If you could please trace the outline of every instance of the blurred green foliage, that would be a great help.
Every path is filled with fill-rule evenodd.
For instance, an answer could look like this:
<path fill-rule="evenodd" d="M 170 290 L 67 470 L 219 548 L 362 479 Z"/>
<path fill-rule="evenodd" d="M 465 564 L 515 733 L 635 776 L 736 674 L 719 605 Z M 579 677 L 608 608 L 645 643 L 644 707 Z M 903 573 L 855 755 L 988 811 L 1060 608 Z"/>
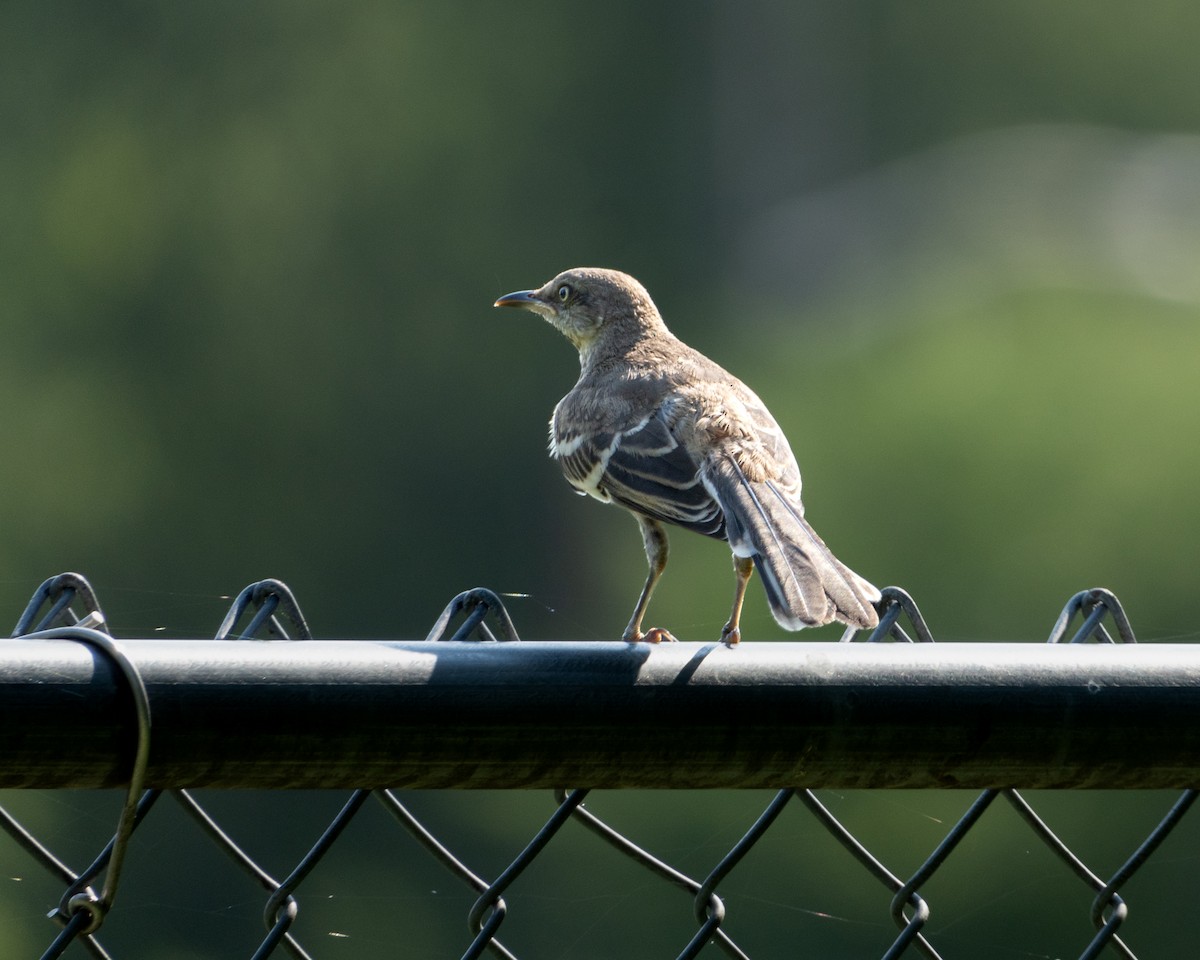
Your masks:
<path fill-rule="evenodd" d="M 800 4 L 351 2 L 46 4 L 9 0 L 0 14 L 0 588 L 12 620 L 43 577 L 76 568 L 93 580 L 120 636 L 212 634 L 232 592 L 267 575 L 288 581 L 320 636 L 420 637 L 449 596 L 475 583 L 518 594 L 511 611 L 524 637 L 615 638 L 645 573 L 636 528 L 622 513 L 574 498 L 544 454 L 545 420 L 576 374 L 573 350 L 532 317 L 491 311 L 495 296 L 584 262 L 624 268 L 645 281 L 675 331 L 752 383 L 788 432 L 805 472 L 808 514 L 842 559 L 873 580 L 910 589 L 941 640 L 1042 640 L 1072 592 L 1103 584 L 1122 597 L 1142 640 L 1197 640 L 1191 601 L 1200 515 L 1200 295 L 1197 284 L 1200 100 L 1195 95 L 1196 4 L 868 2 L 830 7 Z M 766 956 L 787 936 L 876 953 L 887 938 L 860 874 L 822 837 L 755 851 L 778 888 L 731 894 Z M 717 636 L 732 583 L 725 547 L 680 533 L 650 617 L 688 640 Z M 728 797 L 657 798 L 605 796 L 606 809 L 654 810 L 664 847 L 702 873 L 748 823 L 726 824 Z M 447 799 L 442 808 L 475 804 L 473 819 L 446 822 L 483 871 L 500 870 L 545 813 L 544 798 Z M 849 799 L 912 840 L 895 857 L 913 868 L 965 801 L 921 795 Z M 366 928 L 414 903 L 412 923 L 448 896 L 459 924 L 469 896 L 396 869 L 349 893 Z M 227 957 L 262 905 L 248 892 L 198 908 L 214 946 L 181 947 L 188 924 L 148 924 L 164 940 L 145 956 Z M 562 916 L 634 910 L 644 888 L 619 873 L 554 898 L 561 874 L 542 893 L 546 931 Z M 1082 922 L 1050 946 L 1015 940 L 992 949 L 965 920 L 961 949 L 977 957 L 1080 950 Z M 747 640 L 784 639 L 754 587 L 743 624 Z M 562 957 L 609 956 L 621 946 L 550 933 Z M 669 950 L 687 936 L 667 929 L 654 909 L 630 924 Z M 334 811 L 281 800 L 306 838 Z M 1085 155 L 1063 148 L 1062 129 L 1123 132 L 1119 145 L 1088 134 Z M 74 837 L 83 800 L 56 800 L 49 818 Z M 1164 922 L 1136 932 L 1165 955 L 1178 928 Z M 970 864 L 1012 854 L 998 825 Z M 1164 856 L 1157 882 L 1172 883 L 1192 853 Z M 455 955 L 464 942 L 450 934 L 416 955 Z M 818 884 L 794 864 L 797 848 L 821 860 Z M 16 893 L 0 894 L 1 925 L 9 931 Z M 344 956 L 392 955 L 354 939 Z M 916 829 L 945 806 L 929 836 Z"/>

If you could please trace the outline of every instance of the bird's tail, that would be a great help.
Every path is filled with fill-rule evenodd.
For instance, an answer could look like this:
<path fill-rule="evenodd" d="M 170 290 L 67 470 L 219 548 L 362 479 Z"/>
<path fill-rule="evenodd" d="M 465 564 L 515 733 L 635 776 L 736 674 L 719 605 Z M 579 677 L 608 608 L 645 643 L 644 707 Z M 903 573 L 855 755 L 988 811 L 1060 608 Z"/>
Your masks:
<path fill-rule="evenodd" d="M 728 540 L 735 555 L 752 557 L 762 579 L 774 618 L 789 631 L 836 621 L 861 629 L 872 629 L 878 624 L 878 615 L 872 604 L 880 599 L 879 590 L 840 562 L 804 518 L 802 507 L 791 500 L 770 481 L 749 481 L 732 457 L 717 457 L 705 470 L 707 484 L 725 513 Z"/>

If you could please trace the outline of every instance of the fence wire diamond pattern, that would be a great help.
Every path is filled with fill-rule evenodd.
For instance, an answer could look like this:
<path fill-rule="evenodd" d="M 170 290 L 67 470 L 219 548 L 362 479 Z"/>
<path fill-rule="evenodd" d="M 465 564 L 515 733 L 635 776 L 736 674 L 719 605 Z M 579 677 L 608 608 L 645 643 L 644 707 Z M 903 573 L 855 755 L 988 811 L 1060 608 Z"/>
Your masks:
<path fill-rule="evenodd" d="M 587 789 L 564 789 L 553 793 L 553 811 L 524 847 L 491 880 L 472 869 L 410 811 L 393 790 L 356 790 L 282 880 L 260 865 L 189 790 L 165 791 L 169 798 L 244 875 L 263 892 L 264 937 L 245 951 L 255 960 L 272 956 L 315 957 L 298 941 L 294 928 L 306 879 L 371 801 L 476 898 L 469 910 L 461 958 L 518 956 L 500 937 L 511 906 L 505 896 L 569 823 L 582 827 L 663 884 L 678 889 L 690 904 L 695 932 L 677 951 L 678 960 L 716 953 L 743 960 L 751 956 L 735 939 L 720 887 L 789 810 L 809 815 L 880 888 L 879 907 L 898 931 L 881 956 L 887 960 L 904 956 L 943 957 L 925 933 L 933 908 L 923 892 L 997 800 L 1005 802 L 1078 885 L 1091 893 L 1088 933 L 1081 917 L 1063 921 L 1080 927 L 1081 960 L 1100 956 L 1135 957 L 1118 933 L 1130 910 L 1121 892 L 1193 806 L 1196 790 L 1184 790 L 1149 834 L 1132 844 L 1122 865 L 1105 879 L 1081 860 L 1017 790 L 988 789 L 979 794 L 912 874 L 897 874 L 852 833 L 811 790 L 792 788 L 778 791 L 741 837 L 703 876 L 690 876 L 610 825 L 586 805 Z M 150 707 L 143 682 L 118 641 L 110 636 L 96 593 L 84 577 L 67 572 L 40 585 L 17 624 L 13 637 L 66 639 L 88 645 L 113 664 L 126 684 L 137 715 L 138 743 L 128 792 L 114 834 L 89 865 L 77 872 L 1 807 L 0 826 L 32 861 L 64 888 L 49 917 L 59 929 L 42 955 L 43 960 L 60 957 L 75 943 L 100 960 L 114 956 L 99 941 L 100 928 L 117 903 L 123 868 L 140 826 L 159 809 L 164 790 L 142 790 L 150 739 Z M 295 598 L 282 582 L 269 580 L 251 584 L 237 596 L 215 636 L 219 640 L 312 638 Z M 517 633 L 500 598 L 489 590 L 474 589 L 452 599 L 426 638 L 431 643 L 517 642 Z M 1100 589 L 1081 592 L 1069 600 L 1051 631 L 1049 643 L 1135 643 L 1134 633 L 1118 599 Z M 896 587 L 886 590 L 880 624 L 865 642 L 931 643 L 934 638 L 911 597 Z M 860 639 L 849 631 L 842 642 Z"/>

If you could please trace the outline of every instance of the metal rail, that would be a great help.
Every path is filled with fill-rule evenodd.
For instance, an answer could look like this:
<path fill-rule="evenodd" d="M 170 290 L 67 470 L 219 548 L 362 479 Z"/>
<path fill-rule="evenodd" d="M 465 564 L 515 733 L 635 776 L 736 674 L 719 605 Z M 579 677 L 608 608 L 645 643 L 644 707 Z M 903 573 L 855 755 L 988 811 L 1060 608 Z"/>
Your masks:
<path fill-rule="evenodd" d="M 153 723 L 146 787 L 331 788 L 753 787 L 928 788 L 1180 788 L 1200 786 L 1200 647 L 1162 644 L 887 644 L 783 643 L 634 645 L 604 642 L 466 642 L 121 640 L 119 647 L 145 686 Z M 19 638 L 0 642 L 0 787 L 91 788 L 128 784 L 139 735 L 126 679 L 104 652 L 73 640 Z"/>

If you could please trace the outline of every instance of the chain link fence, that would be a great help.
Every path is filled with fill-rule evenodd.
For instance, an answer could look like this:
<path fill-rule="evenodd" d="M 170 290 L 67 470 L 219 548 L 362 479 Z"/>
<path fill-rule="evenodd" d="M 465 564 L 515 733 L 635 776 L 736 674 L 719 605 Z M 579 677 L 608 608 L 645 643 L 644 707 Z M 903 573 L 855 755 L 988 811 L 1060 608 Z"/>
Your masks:
<path fill-rule="evenodd" d="M 591 956 L 756 958 L 794 956 L 965 957 L 1136 956 L 1122 929 L 1131 915 L 1126 896 L 1169 837 L 1177 842 L 1197 791 L 1137 793 L 1137 814 L 1123 812 L 1104 832 L 1103 868 L 1084 859 L 1088 836 L 1068 844 L 1050 822 L 1076 825 L 1060 794 L 1043 793 L 1053 818 L 1004 782 L 970 795 L 950 793 L 950 817 L 920 814 L 918 866 L 911 867 L 912 847 L 899 854 L 880 819 L 836 815 L 846 795 L 796 785 L 765 794 L 760 788 L 705 793 L 706 809 L 717 803 L 719 829 L 691 845 L 680 845 L 669 814 L 681 801 L 677 791 L 636 792 L 650 826 L 644 829 L 616 793 L 578 788 L 528 794 L 513 808 L 490 790 L 471 800 L 471 840 L 447 826 L 465 795 L 391 789 L 287 793 L 289 813 L 225 818 L 231 795 L 152 786 L 161 706 L 128 642 L 111 638 L 96 593 L 80 575 L 66 573 L 42 584 L 17 622 L 13 637 L 28 644 L 64 641 L 82 646 L 118 680 L 131 738 L 113 762 L 127 790 L 110 837 L 73 864 L 83 844 L 77 831 L 67 831 L 72 858 L 54 850 L 41 816 L 0 812 L 8 843 L 0 848 L 9 895 L 0 901 L 7 957 L 37 956 L 22 945 L 44 938 L 40 956 L 157 957 L 146 934 L 106 948 L 106 927 L 125 914 L 132 929 L 162 917 L 164 903 L 195 908 L 185 927 L 197 946 L 172 956 L 312 957 L 441 956 L 522 958 Z M 216 633 L 216 641 L 313 639 L 299 606 L 284 583 L 263 580 L 242 590 Z M 498 595 L 478 588 L 453 598 L 426 640 L 469 650 L 525 648 Z M 318 868 L 336 858 L 355 824 L 365 824 L 347 871 L 372 874 L 366 888 L 347 894 L 369 908 L 372 930 L 365 934 L 302 927 L 300 911 L 338 896 Z M 1093 589 L 1072 597 L 1050 632 L 1050 644 L 1133 645 L 1135 635 L 1116 596 Z M 8 772 L 37 797 L 70 796 L 65 820 L 102 823 L 111 794 L 38 792 L 62 767 L 82 769 L 99 749 L 81 734 L 79 756 L 15 760 Z M 1154 955 L 1186 955 L 1191 936 L 1184 902 L 1196 888 L 1200 851 L 1193 833 L 1168 858 L 1190 882 L 1141 934 Z M 871 643 L 929 644 L 934 638 L 909 595 L 889 587 Z M 212 902 L 256 903 L 265 929 L 207 954 L 213 928 L 239 926 Z M 970 842 L 1002 816 L 1008 827 L 1000 846 L 1019 847 L 1033 865 L 1013 876 L 1007 850 L 969 851 Z M 935 903 L 959 903 L 959 888 L 973 884 L 986 892 L 972 910 L 988 917 L 966 931 L 955 916 L 936 921 Z M 56 892 L 46 929 L 27 910 L 3 910 L 18 886 Z M 188 864 L 198 841 L 227 864 L 214 896 L 196 890 L 201 873 Z M 1157 740 L 1110 737 L 1114 764 L 1132 763 Z M 1191 666 L 1174 673 L 1168 668 L 1145 690 L 1194 687 L 1200 682 Z M 841 913 L 825 904 L 847 885 L 859 890 L 859 905 Z M 711 645 L 700 648 L 671 684 L 686 686 Z M 166 870 L 151 892 L 125 893 L 140 871 L 155 876 Z M 12 666 L 4 675 L 4 690 L 24 689 L 36 683 Z M 671 764 L 671 729 L 666 726 L 645 736 L 664 741 L 662 764 Z M 251 853 L 276 832 L 287 840 L 265 858 Z M 10 725 L 2 748 L 15 757 L 25 746 Z M 1051 749 L 1042 759 L 1051 779 L 1064 760 Z M 586 676 L 570 689 L 573 698 L 592 688 Z M 1162 881 L 1144 899 L 1161 907 Z M 265 795 L 254 793 L 250 808 L 268 810 Z M 1022 941 L 1050 930 L 1053 944 Z M 577 891 L 577 883 L 599 885 L 592 898 Z M 1092 714 L 1070 708 L 1083 728 Z M 784 917 L 775 927 L 761 919 L 772 912 Z M 339 807 L 327 822 L 320 812 L 332 803 Z M 437 875 L 457 891 L 447 897 Z M 462 742 L 463 764 L 473 752 Z"/>

